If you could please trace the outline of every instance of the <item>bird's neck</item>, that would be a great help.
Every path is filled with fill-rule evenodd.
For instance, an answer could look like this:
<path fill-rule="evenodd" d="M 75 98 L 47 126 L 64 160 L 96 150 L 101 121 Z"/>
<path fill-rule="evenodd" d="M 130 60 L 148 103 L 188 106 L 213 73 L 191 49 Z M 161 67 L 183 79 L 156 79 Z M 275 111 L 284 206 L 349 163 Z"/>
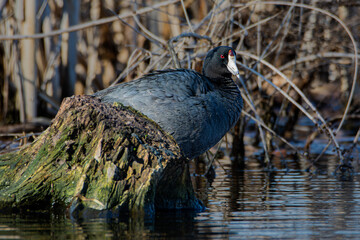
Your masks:
<path fill-rule="evenodd" d="M 223 101 L 227 102 L 226 106 L 227 106 L 233 110 L 231 111 L 237 111 L 241 112 L 241 110 L 243 106 L 243 101 L 240 90 L 236 83 L 234 82 L 232 78 L 224 78 L 220 79 L 216 79 L 218 80 L 213 79 L 211 80 L 216 87 L 218 91 L 221 95 L 223 97 Z"/>
<path fill-rule="evenodd" d="M 222 116 L 219 121 L 223 123 L 221 124 L 228 129 L 232 128 L 236 123 L 241 115 L 241 111 L 243 107 L 243 100 L 239 88 L 231 78 L 223 78 L 215 81 L 212 78 L 211 82 L 212 81 L 217 91 L 217 93 L 221 95 L 221 104 L 219 105 L 221 109 L 217 109 L 217 111 L 224 114 L 219 114 Z M 228 115 L 228 117 L 222 117 Z"/>
<path fill-rule="evenodd" d="M 232 78 L 228 77 L 226 78 L 213 78 L 209 80 L 222 92 L 227 95 L 235 97 L 236 96 L 240 95 L 240 91 L 238 87 Z"/>

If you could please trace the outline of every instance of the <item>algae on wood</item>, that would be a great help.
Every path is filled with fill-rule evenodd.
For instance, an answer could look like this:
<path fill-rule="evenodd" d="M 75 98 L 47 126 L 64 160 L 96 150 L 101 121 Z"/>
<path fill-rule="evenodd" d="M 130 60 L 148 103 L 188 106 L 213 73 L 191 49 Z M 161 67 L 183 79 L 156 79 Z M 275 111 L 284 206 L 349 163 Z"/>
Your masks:
<path fill-rule="evenodd" d="M 157 124 L 136 111 L 118 104 L 113 105 L 101 103 L 99 99 L 88 96 L 75 96 L 65 99 L 58 113 L 51 126 L 33 143 L 17 152 L 0 156 L 0 209 L 9 208 L 19 208 L 42 209 L 54 205 L 67 206 L 74 215 L 82 214 L 82 209 L 89 209 L 118 214 L 136 211 L 151 213 L 157 208 L 202 209 L 204 205 L 195 197 L 191 182 L 186 159 L 181 156 L 180 150 L 174 139 L 168 134 L 162 131 Z"/>

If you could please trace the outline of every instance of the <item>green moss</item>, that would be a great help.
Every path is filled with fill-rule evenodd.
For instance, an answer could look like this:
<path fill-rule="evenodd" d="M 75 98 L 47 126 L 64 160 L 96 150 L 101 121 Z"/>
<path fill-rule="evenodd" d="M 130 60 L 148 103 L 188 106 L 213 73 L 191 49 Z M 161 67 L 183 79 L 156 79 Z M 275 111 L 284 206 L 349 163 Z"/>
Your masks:
<path fill-rule="evenodd" d="M 172 137 L 161 131 L 157 125 L 135 110 L 128 108 L 124 108 L 120 103 L 113 106 L 96 102 L 93 98 L 84 96 L 66 99 L 64 103 L 67 107 L 62 107 L 52 125 L 32 144 L 15 153 L 0 156 L 0 208 L 13 207 L 30 207 L 60 203 L 64 205 L 71 205 L 71 211 L 81 211 L 81 206 L 99 210 L 130 211 L 153 211 L 157 192 L 170 196 L 177 196 L 185 202 L 190 198 L 184 195 L 190 192 L 185 190 L 192 187 L 190 182 L 182 181 L 183 165 L 179 164 L 180 154 L 179 149 Z M 165 188 L 169 182 L 187 185 L 182 188 Z M 171 194 L 166 192 L 180 189 L 181 194 Z M 156 191 L 163 187 L 165 191 Z"/>

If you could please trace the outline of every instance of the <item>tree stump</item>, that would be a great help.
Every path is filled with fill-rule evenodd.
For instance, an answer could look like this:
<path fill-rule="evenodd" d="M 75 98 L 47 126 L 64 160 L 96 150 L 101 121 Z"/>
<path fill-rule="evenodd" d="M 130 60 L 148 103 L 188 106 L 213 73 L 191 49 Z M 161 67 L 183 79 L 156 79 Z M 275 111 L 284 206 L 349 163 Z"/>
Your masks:
<path fill-rule="evenodd" d="M 86 213 L 121 215 L 126 212 L 142 212 L 151 215 L 155 209 L 186 209 L 203 210 L 203 204 L 195 197 L 188 168 L 188 160 L 182 157 L 179 147 L 171 136 L 160 129 L 158 125 L 148 118 L 135 110 L 120 104 L 107 104 L 94 97 L 88 96 L 73 96 L 64 100 L 58 113 L 50 127 L 31 144 L 16 152 L 0 156 L 0 209 L 18 208 L 33 209 L 42 209 L 53 206 L 67 206 L 73 216 L 80 216 Z"/>

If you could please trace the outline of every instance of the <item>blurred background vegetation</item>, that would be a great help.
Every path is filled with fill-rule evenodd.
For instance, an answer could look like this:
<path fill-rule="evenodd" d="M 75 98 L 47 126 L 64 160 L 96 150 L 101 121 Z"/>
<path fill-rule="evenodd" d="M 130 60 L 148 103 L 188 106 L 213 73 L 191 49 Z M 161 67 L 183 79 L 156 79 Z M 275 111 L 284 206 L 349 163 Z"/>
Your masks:
<path fill-rule="evenodd" d="M 88 0 L 77 1 L 67 0 L 0 0 L 0 132 L 5 133 L 27 131 L 33 131 L 39 126 L 47 126 L 58 110 L 63 98 L 76 94 L 90 94 L 113 84 L 134 79 L 154 70 L 178 67 L 191 68 L 201 72 L 202 60 L 208 50 L 219 45 L 230 45 L 238 52 L 238 60 L 268 78 L 315 118 L 310 121 L 315 133 L 308 137 L 308 146 L 321 132 L 316 128 L 328 128 L 336 134 L 341 120 L 359 121 L 359 91 L 353 82 L 356 75 L 354 51 L 360 36 L 360 2 L 355 0 L 300 0 L 273 2 L 268 1 L 192 0 L 142 1 Z M 268 135 L 269 131 L 262 138 L 260 130 L 252 140 L 255 145 L 261 142 L 270 149 L 275 147 L 272 136 L 292 138 L 295 126 L 304 114 L 281 93 L 262 78 L 248 70 L 242 69 L 245 82 L 243 89 L 246 102 L 244 111 L 275 132 Z M 259 127 L 247 116 L 233 130 L 233 151 L 242 151 L 244 130 Z M 292 81 L 320 112 L 312 111 L 302 96 L 287 82 Z M 252 55 L 270 63 L 287 76 L 288 81 L 256 59 Z M 359 124 L 346 125 L 357 144 Z M 344 23 L 353 35 L 354 42 L 339 21 Z M 317 124 L 319 114 L 326 120 Z M 324 136 L 334 141 L 328 133 Z"/>

